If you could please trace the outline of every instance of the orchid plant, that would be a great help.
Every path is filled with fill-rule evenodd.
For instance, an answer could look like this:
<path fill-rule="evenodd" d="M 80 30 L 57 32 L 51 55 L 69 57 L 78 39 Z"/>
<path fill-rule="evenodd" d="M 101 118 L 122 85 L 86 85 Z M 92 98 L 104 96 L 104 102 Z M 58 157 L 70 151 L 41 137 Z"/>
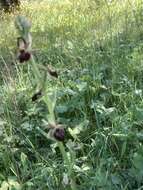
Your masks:
<path fill-rule="evenodd" d="M 47 82 L 47 73 L 48 73 L 53 77 L 58 78 L 58 73 L 49 66 L 47 68 L 43 66 L 40 66 L 35 62 L 34 57 L 32 54 L 32 36 L 30 32 L 31 26 L 31 22 L 28 20 L 23 16 L 17 16 L 16 20 L 15 21 L 15 25 L 18 32 L 19 36 L 17 39 L 17 58 L 18 62 L 23 64 L 30 61 L 33 74 L 34 74 L 37 85 L 37 86 L 41 86 L 42 84 L 42 88 L 36 93 L 32 96 L 32 101 L 35 102 L 41 95 L 48 109 L 48 113 L 47 113 L 49 133 L 47 133 L 42 129 L 39 127 L 37 127 L 37 130 L 44 136 L 48 139 L 51 139 L 55 141 L 58 145 L 64 161 L 65 167 L 67 171 L 67 174 L 64 174 L 63 179 L 63 181 L 64 185 L 68 185 L 70 186 L 72 190 L 76 190 L 77 189 L 75 181 L 72 167 L 73 165 L 71 162 L 72 159 L 69 157 L 68 152 L 66 152 L 64 143 L 65 137 L 65 131 L 63 125 L 57 123 L 56 120 L 55 116 L 54 111 L 56 104 L 56 88 L 52 98 L 48 95 L 47 90 L 48 90 L 46 86 Z M 43 78 L 43 73 L 41 71 L 41 67 L 43 71 L 44 69 L 44 76 Z M 43 83 L 43 79 L 44 77 L 44 81 Z M 66 179 L 65 181 L 65 177 L 66 175 Z"/>

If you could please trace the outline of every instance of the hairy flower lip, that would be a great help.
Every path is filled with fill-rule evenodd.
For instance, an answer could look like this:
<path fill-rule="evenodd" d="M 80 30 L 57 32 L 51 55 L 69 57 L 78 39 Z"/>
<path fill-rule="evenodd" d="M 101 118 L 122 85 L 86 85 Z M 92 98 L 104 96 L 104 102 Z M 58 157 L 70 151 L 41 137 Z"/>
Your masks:
<path fill-rule="evenodd" d="M 53 135 L 56 140 L 60 141 L 64 141 L 65 137 L 65 132 L 63 128 L 58 127 L 54 129 Z"/>
<path fill-rule="evenodd" d="M 42 95 L 42 91 L 40 90 L 34 94 L 31 99 L 32 99 L 32 102 L 34 102 L 39 99 Z"/>
<path fill-rule="evenodd" d="M 48 68 L 48 73 L 53 77 L 58 78 L 58 74 L 56 70 L 54 70 L 48 66 L 47 70 Z"/>
<path fill-rule="evenodd" d="M 25 61 L 28 61 L 31 57 L 31 53 L 27 52 L 25 52 Z"/>
<path fill-rule="evenodd" d="M 58 78 L 58 75 L 56 71 L 48 71 L 50 75 L 56 78 Z"/>
<path fill-rule="evenodd" d="M 18 58 L 19 62 L 22 63 L 30 60 L 31 56 L 31 53 L 27 51 L 27 53 L 25 50 L 21 50 L 19 55 Z"/>

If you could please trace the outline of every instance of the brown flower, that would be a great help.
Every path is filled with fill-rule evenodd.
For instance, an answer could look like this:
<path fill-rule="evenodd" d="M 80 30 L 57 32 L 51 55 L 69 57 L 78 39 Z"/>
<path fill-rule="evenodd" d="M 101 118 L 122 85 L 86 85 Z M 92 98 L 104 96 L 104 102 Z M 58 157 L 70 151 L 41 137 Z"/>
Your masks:
<path fill-rule="evenodd" d="M 30 60 L 31 57 L 31 53 L 27 51 L 27 53 L 25 50 L 21 50 L 18 56 L 18 59 L 20 63 L 22 63 Z"/>
<path fill-rule="evenodd" d="M 60 141 L 64 141 L 65 137 L 65 132 L 63 128 L 60 128 L 58 127 L 54 129 L 53 135 L 56 140 Z"/>
<path fill-rule="evenodd" d="M 40 89 L 39 91 L 35 93 L 32 97 L 32 100 L 33 102 L 40 98 L 42 95 L 42 91 Z"/>
<path fill-rule="evenodd" d="M 58 78 L 58 75 L 57 71 L 56 71 L 52 69 L 48 66 L 48 73 L 52 76 L 56 78 Z"/>

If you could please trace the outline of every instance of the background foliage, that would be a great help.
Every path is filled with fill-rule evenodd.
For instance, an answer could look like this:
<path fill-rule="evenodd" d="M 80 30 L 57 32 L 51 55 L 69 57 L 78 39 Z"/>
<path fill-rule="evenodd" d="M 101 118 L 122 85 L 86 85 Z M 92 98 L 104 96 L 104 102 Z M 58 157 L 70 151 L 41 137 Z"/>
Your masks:
<path fill-rule="evenodd" d="M 66 138 L 64 143 L 66 147 L 67 151 L 72 151 L 76 157 L 73 167 L 78 188 L 82 190 L 139 190 L 143 189 L 143 104 L 142 96 L 143 72 L 143 57 L 142 53 L 143 47 L 143 4 L 142 0 L 116 0 L 112 1 L 106 0 L 57 0 L 49 1 L 45 0 L 37 1 L 23 1 L 20 12 L 16 11 L 10 14 L 1 13 L 0 18 L 0 98 L 1 100 L 0 111 L 0 178 L 1 190 L 20 190 L 45 190 L 43 189 L 55 190 L 70 189 L 70 187 L 64 185 L 63 179 L 66 180 L 66 171 L 63 164 L 62 157 L 57 147 L 57 143 L 47 139 L 36 129 L 39 127 L 47 132 L 46 124 L 45 124 L 47 109 L 41 97 L 35 104 L 30 100 L 34 92 L 31 86 L 35 84 L 31 70 L 30 63 L 22 64 L 18 64 L 15 58 L 17 34 L 14 25 L 14 19 L 19 13 L 26 16 L 31 19 L 32 25 L 33 47 L 33 54 L 37 64 L 45 66 L 49 64 L 56 68 L 59 76 L 57 80 L 49 78 L 48 89 L 49 96 L 56 88 L 57 92 L 57 97 L 55 113 L 57 122 L 65 125 L 66 131 Z"/>

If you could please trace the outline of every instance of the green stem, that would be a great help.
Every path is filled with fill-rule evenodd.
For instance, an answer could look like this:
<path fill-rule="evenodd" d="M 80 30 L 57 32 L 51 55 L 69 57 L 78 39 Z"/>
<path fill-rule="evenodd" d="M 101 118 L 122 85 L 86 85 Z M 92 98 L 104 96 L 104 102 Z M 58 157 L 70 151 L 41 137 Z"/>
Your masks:
<path fill-rule="evenodd" d="M 70 186 L 71 186 L 71 190 L 77 190 L 76 185 L 74 179 L 72 175 L 72 166 L 65 150 L 65 148 L 62 142 L 58 142 L 58 145 L 64 161 L 68 171 L 68 175 L 71 181 Z M 54 112 L 55 102 L 53 102 L 51 103 L 50 97 L 49 99 L 48 95 L 45 95 L 44 99 L 47 105 L 49 112 L 49 118 L 50 122 L 55 123 L 55 116 Z M 37 79 L 37 84 L 40 85 L 41 83 L 41 74 L 39 70 L 38 71 L 38 66 L 37 66 L 35 61 L 32 55 L 31 62 L 33 71 L 36 81 Z M 44 136 L 48 139 L 48 137 L 47 133 L 46 133 L 38 127 L 37 126 L 37 130 Z M 46 78 L 46 73 L 44 77 L 45 80 L 42 85 L 42 89 L 43 88 L 45 92 L 46 90 L 45 91 Z"/>
<path fill-rule="evenodd" d="M 48 95 L 46 96 L 45 94 L 44 100 L 47 105 L 49 112 L 49 117 L 48 118 L 50 123 L 55 123 L 55 118 L 54 109 L 55 105 L 54 107 L 52 103 L 54 102 L 51 102 L 50 97 L 49 99 Z"/>
<path fill-rule="evenodd" d="M 35 61 L 33 57 L 32 55 L 31 62 L 33 70 L 33 72 L 37 81 L 38 85 L 39 83 L 40 85 L 41 77 L 40 71 L 39 71 Z"/>
<path fill-rule="evenodd" d="M 42 81 L 42 77 L 38 67 L 35 61 L 33 55 L 31 59 L 32 68 L 34 75 L 38 85 L 42 87 L 41 88 L 45 91 L 43 92 L 46 94 L 46 81 L 47 73 L 44 73 L 44 77 Z M 51 102 L 50 97 L 49 99 L 48 95 L 44 95 L 46 96 L 44 97 L 45 103 L 46 103 L 50 114 L 48 115 L 50 115 L 49 118 L 50 122 L 55 123 L 54 107 Z"/>
<path fill-rule="evenodd" d="M 67 154 L 65 150 L 65 148 L 62 142 L 58 142 L 58 145 L 61 153 L 63 157 L 63 159 L 65 163 L 68 170 L 68 175 L 71 181 L 71 185 L 70 183 L 71 187 L 72 190 L 77 190 L 75 182 L 73 177 L 72 176 L 72 169 L 70 161 L 67 156 Z"/>
<path fill-rule="evenodd" d="M 73 190 L 77 190 L 77 188 L 74 180 L 72 178 L 71 181 L 71 189 Z"/>
<path fill-rule="evenodd" d="M 69 160 L 67 156 L 67 154 L 65 150 L 65 148 L 62 142 L 58 142 L 58 145 L 60 150 L 63 157 L 63 159 L 68 169 L 68 173 L 71 175 L 70 161 Z"/>

